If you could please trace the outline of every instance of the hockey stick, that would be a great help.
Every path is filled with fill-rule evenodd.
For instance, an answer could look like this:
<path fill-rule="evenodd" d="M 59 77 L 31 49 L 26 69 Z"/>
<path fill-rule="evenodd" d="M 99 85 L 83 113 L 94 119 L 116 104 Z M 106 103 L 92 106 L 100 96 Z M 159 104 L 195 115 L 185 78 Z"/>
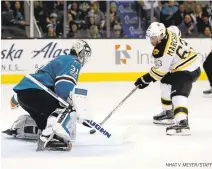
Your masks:
<path fill-rule="evenodd" d="M 33 77 L 30 75 L 24 75 L 28 78 L 33 82 L 36 84 L 52 96 L 65 106 L 67 108 L 69 108 L 70 105 L 64 100 L 58 96 L 52 91 L 37 80 Z M 95 122 L 91 120 L 87 120 L 81 119 L 84 122 L 96 131 L 96 130 L 100 132 L 102 134 L 108 138 L 110 138 L 112 134 Z M 68 111 L 63 112 L 65 114 L 60 117 L 65 117 Z M 59 119 L 59 121 L 62 121 L 62 119 Z"/>
<path fill-rule="evenodd" d="M 109 116 L 106 116 L 104 120 L 100 123 L 98 123 L 102 126 L 112 115 L 112 113 L 113 115 L 116 111 L 128 98 L 136 91 L 138 87 L 136 87 L 132 90 L 131 91 L 117 106 L 107 115 Z M 95 129 L 91 129 L 90 132 L 90 134 L 93 134 L 97 131 Z"/>

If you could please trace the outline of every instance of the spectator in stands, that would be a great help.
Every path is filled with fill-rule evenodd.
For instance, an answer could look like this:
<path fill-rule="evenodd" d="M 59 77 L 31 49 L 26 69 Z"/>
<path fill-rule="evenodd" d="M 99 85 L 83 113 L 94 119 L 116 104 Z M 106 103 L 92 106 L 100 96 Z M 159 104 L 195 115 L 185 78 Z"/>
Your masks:
<path fill-rule="evenodd" d="M 194 16 L 195 21 L 193 21 L 197 24 L 197 28 L 199 33 L 203 33 L 204 31 L 204 27 L 202 26 L 203 24 L 202 13 L 203 15 L 202 6 L 200 4 L 196 4 Z"/>
<path fill-rule="evenodd" d="M 34 15 L 38 25 L 42 33 L 43 32 L 47 32 L 46 24 L 47 25 L 46 19 L 48 15 L 48 11 L 44 9 L 43 2 L 41 1 L 34 1 Z"/>
<path fill-rule="evenodd" d="M 1 15 L 2 17 L 2 38 L 6 38 L 10 37 L 21 38 L 27 37 L 26 33 L 23 26 L 27 25 L 23 18 L 23 16 L 19 13 L 11 9 L 11 5 L 9 1 L 5 1 L 3 4 L 3 7 Z"/>
<path fill-rule="evenodd" d="M 186 15 L 185 8 L 184 4 L 180 4 L 179 7 L 179 8 L 176 13 L 175 13 L 173 18 L 174 22 L 174 26 L 175 25 L 177 26 L 181 24 L 184 19 L 185 15 Z"/>
<path fill-rule="evenodd" d="M 183 21 L 179 26 L 180 32 L 181 30 L 182 35 L 184 38 L 187 37 L 197 37 L 197 27 L 196 25 L 192 20 L 191 16 L 188 14 L 186 14 L 184 19 L 184 23 Z"/>
<path fill-rule="evenodd" d="M 8 26 L 13 25 L 14 20 L 13 11 L 11 8 L 11 5 L 9 1 L 5 1 L 3 5 L 3 9 L 1 14 L 2 16 L 2 25 L 6 25 Z"/>
<path fill-rule="evenodd" d="M 69 11 L 72 15 L 74 20 L 78 19 L 77 18 L 77 11 L 78 9 L 76 1 L 75 3 L 74 1 L 71 5 L 71 9 Z"/>
<path fill-rule="evenodd" d="M 188 0 L 184 2 L 186 11 L 187 15 L 188 14 L 194 13 L 195 11 L 196 2 L 192 0 Z"/>
<path fill-rule="evenodd" d="M 56 31 L 57 25 L 57 14 L 55 13 L 51 13 L 50 18 L 51 19 L 47 18 L 47 22 L 48 24 L 52 24 L 55 31 Z"/>
<path fill-rule="evenodd" d="M 120 24 L 116 24 L 118 25 L 115 25 L 111 34 L 111 37 L 114 38 L 121 38 L 122 36 L 122 29 Z"/>
<path fill-rule="evenodd" d="M 57 20 L 59 20 L 59 21 L 63 19 L 63 13 L 64 13 L 63 9 L 64 5 L 64 1 L 58 0 L 60 1 L 56 1 L 55 4 L 55 6 L 53 11 L 56 13 L 57 13 Z"/>
<path fill-rule="evenodd" d="M 93 15 L 89 17 L 89 19 L 88 28 L 89 28 L 94 25 L 95 25 L 95 20 Z"/>
<path fill-rule="evenodd" d="M 141 4 L 140 5 L 142 8 L 144 12 L 145 23 L 146 29 L 148 28 L 151 22 L 150 20 L 151 18 L 151 5 L 153 5 L 154 11 L 153 16 L 154 14 L 154 21 L 160 21 L 160 11 L 159 4 L 159 0 L 152 1 L 142 0 L 144 1 L 139 1 L 137 2 Z"/>
<path fill-rule="evenodd" d="M 210 27 L 209 18 L 209 17 L 208 13 L 204 13 L 202 14 L 203 24 L 204 29 L 205 31 L 205 27 Z"/>
<path fill-rule="evenodd" d="M 112 2 L 110 5 L 110 14 L 113 14 L 115 16 L 115 20 L 119 23 L 121 23 L 121 18 L 120 17 L 117 13 L 117 6 L 115 2 Z"/>
<path fill-rule="evenodd" d="M 63 26 L 62 21 L 61 23 L 58 19 L 58 15 L 56 13 L 52 13 L 50 14 L 50 18 L 49 20 L 48 16 L 46 20 L 47 24 L 52 24 L 55 32 L 56 32 L 57 35 L 61 35 L 63 30 L 62 29 Z"/>
<path fill-rule="evenodd" d="M 200 37 L 203 38 L 212 38 L 212 34 L 211 30 L 212 30 L 210 27 L 205 27 L 204 34 L 200 34 Z"/>
<path fill-rule="evenodd" d="M 20 6 L 21 8 L 20 1 L 16 1 L 15 4 L 15 9 L 18 11 L 20 11 Z"/>
<path fill-rule="evenodd" d="M 90 6 L 88 2 L 83 2 L 79 4 L 78 11 L 78 19 L 82 21 L 82 20 L 86 21 L 86 17 L 88 13 L 88 10 Z"/>
<path fill-rule="evenodd" d="M 101 38 L 102 36 L 99 31 L 99 29 L 97 25 L 93 25 L 92 27 L 91 25 L 90 32 L 91 38 Z"/>
<path fill-rule="evenodd" d="M 68 33 L 70 30 L 72 24 L 74 23 L 73 18 L 71 13 L 68 13 L 67 18 L 66 32 Z"/>
<path fill-rule="evenodd" d="M 88 12 L 89 14 L 89 16 L 94 16 L 95 22 L 95 24 L 101 27 L 103 27 L 103 26 L 105 22 L 105 17 L 102 11 L 100 11 L 98 2 L 96 1 L 95 1 L 91 3 L 90 11 Z"/>
<path fill-rule="evenodd" d="M 173 25 L 173 21 L 175 13 L 177 12 L 178 8 L 179 7 L 175 6 L 175 1 L 173 0 L 169 0 L 169 2 L 168 6 L 164 7 L 161 12 L 162 15 L 161 16 L 162 21 L 166 27 L 168 27 L 172 25 Z"/>
<path fill-rule="evenodd" d="M 212 14 L 209 18 L 209 24 L 212 29 Z"/>
<path fill-rule="evenodd" d="M 22 14 L 21 13 L 20 8 L 21 6 L 19 1 L 16 1 L 15 3 L 14 16 L 15 20 L 15 24 L 26 25 L 28 24 L 24 21 L 24 18 Z"/>
<path fill-rule="evenodd" d="M 208 2 L 205 6 L 203 10 L 205 12 L 203 13 L 208 13 L 209 16 L 212 16 L 212 1 L 211 0 L 209 1 Z"/>
<path fill-rule="evenodd" d="M 54 25 L 52 24 L 48 24 L 47 27 L 48 33 L 45 34 L 44 33 L 43 38 L 56 38 L 56 36 L 57 38 L 56 33 L 54 29 Z"/>
<path fill-rule="evenodd" d="M 19 11 L 18 13 L 18 9 L 13 10 L 11 9 L 11 5 L 9 1 L 5 1 L 4 3 L 4 7 L 2 11 L 2 23 L 3 25 L 12 26 L 16 26 L 14 25 L 19 26 L 26 25 L 26 21 L 25 23 L 23 16 Z M 18 2 L 16 6 L 18 7 Z M 19 1 L 19 5 L 20 7 L 20 3 Z"/>
<path fill-rule="evenodd" d="M 117 11 L 116 13 L 117 7 L 115 2 L 112 2 L 110 5 L 110 13 L 113 13 L 116 17 Z"/>
<path fill-rule="evenodd" d="M 87 15 L 88 11 L 90 8 L 90 2 L 89 1 L 86 1 L 82 2 L 79 6 L 79 8 L 83 13 L 84 16 L 80 19 L 85 19 L 86 15 Z"/>
<path fill-rule="evenodd" d="M 75 23 L 74 22 L 71 26 L 70 31 L 67 36 L 73 38 L 80 38 L 81 37 L 81 33 L 78 29 L 78 25 Z"/>
<path fill-rule="evenodd" d="M 114 25 L 117 23 L 114 13 L 111 13 L 110 16 L 110 28 L 113 29 Z"/>

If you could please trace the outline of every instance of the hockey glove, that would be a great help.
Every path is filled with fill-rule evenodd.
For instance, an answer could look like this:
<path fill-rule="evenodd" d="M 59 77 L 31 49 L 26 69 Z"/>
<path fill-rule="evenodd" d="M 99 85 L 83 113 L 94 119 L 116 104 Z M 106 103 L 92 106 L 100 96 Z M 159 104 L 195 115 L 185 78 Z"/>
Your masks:
<path fill-rule="evenodd" d="M 148 82 L 144 82 L 146 81 L 142 78 L 144 77 L 139 77 L 134 84 L 136 85 L 134 86 L 138 86 L 139 89 L 143 89 L 147 87 L 149 84 Z"/>
<path fill-rule="evenodd" d="M 151 77 L 149 73 L 148 73 L 143 76 L 138 78 L 134 84 L 136 87 L 137 85 L 139 89 L 143 89 L 147 87 L 151 82 L 155 82 L 155 80 Z"/>

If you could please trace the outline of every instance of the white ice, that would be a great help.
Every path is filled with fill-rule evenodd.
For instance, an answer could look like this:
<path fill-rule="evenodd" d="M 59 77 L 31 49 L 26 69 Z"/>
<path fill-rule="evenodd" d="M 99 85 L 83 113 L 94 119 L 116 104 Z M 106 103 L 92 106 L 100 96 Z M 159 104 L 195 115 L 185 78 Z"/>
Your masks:
<path fill-rule="evenodd" d="M 212 109 L 211 111 L 212 97 L 203 97 L 202 90 L 207 89 L 208 85 L 207 81 L 198 81 L 193 87 L 189 100 L 189 121 L 192 132 L 192 136 L 167 136 L 165 133 L 165 126 L 157 126 L 152 123 L 152 116 L 161 111 L 160 98 L 160 91 L 159 84 L 154 84 L 144 90 L 136 91 L 117 111 L 108 121 L 104 126 L 117 138 L 110 140 L 106 139 L 99 134 L 91 135 L 88 134 L 88 129 L 78 125 L 77 140 L 70 152 L 36 152 L 36 142 L 16 140 L 1 134 L 2 158 L 2 169 L 66 169 L 70 168 L 79 169 L 141 169 L 154 168 L 156 169 L 169 168 L 165 163 L 212 163 Z M 132 82 L 120 82 L 118 83 L 81 83 L 80 86 L 88 89 L 89 101 L 89 112 L 92 112 L 95 121 L 100 122 L 134 87 Z M 9 128 L 19 115 L 24 113 L 21 109 L 17 111 L 10 110 L 10 98 L 13 94 L 12 89 L 13 85 L 2 85 L 1 106 L 0 122 L 1 131 Z M 122 140 L 117 137 L 127 130 L 130 125 L 132 127 L 131 134 L 126 142 L 122 142 Z"/>

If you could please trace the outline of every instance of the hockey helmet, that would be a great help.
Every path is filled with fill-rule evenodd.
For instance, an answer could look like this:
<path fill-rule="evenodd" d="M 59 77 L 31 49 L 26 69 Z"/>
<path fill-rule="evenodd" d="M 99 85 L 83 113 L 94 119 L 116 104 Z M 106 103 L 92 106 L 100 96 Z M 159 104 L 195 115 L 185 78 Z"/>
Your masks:
<path fill-rule="evenodd" d="M 151 43 L 152 43 L 154 39 L 157 39 L 158 43 L 159 42 L 165 37 L 166 29 L 166 28 L 163 23 L 155 22 L 153 22 L 148 28 L 146 32 L 146 38 L 149 39 L 150 39 Z"/>
<path fill-rule="evenodd" d="M 90 47 L 86 41 L 82 40 L 79 40 L 75 41 L 71 49 L 71 54 L 75 56 L 82 65 L 82 66 L 89 60 L 91 56 L 91 52 L 92 52 Z"/>

